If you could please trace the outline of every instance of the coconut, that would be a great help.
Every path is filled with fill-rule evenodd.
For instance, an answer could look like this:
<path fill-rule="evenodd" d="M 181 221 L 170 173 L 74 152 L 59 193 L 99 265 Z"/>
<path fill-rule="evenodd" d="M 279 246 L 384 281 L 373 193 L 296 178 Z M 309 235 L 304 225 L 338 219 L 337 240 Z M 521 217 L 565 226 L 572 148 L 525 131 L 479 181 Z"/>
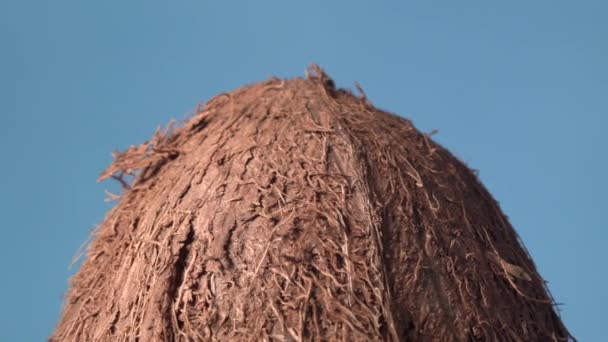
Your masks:
<path fill-rule="evenodd" d="M 402 117 L 374 108 L 358 85 L 360 96 L 334 86 L 333 81 L 317 66 L 311 66 L 306 78 L 272 79 L 213 97 L 184 123 L 157 131 L 149 141 L 116 154 L 112 165 L 101 174 L 100 180 L 113 177 L 126 188 L 93 236 L 80 270 L 73 276 L 61 317 L 51 341 L 222 341 L 259 340 L 309 341 L 330 340 L 357 341 L 564 341 L 573 339 L 560 319 L 550 295 L 533 262 L 505 215 L 471 169 Z"/>

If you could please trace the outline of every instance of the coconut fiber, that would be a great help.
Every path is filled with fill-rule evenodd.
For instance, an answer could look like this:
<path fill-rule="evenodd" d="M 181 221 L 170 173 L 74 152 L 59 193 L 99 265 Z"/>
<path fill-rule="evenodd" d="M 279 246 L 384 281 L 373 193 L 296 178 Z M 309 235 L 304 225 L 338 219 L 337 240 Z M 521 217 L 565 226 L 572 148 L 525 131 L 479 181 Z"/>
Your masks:
<path fill-rule="evenodd" d="M 213 97 L 186 122 L 160 130 L 147 142 L 115 154 L 115 160 L 99 179 L 117 178 L 126 188 L 91 239 L 83 265 L 71 280 L 71 286 L 52 341 L 416 341 L 569 341 L 573 339 L 559 318 L 552 299 L 534 264 L 500 207 L 468 167 L 412 125 L 411 121 L 372 107 L 359 86 L 360 96 L 334 86 L 333 81 L 319 68 L 313 65 L 305 77 L 287 80 L 274 78 Z"/>

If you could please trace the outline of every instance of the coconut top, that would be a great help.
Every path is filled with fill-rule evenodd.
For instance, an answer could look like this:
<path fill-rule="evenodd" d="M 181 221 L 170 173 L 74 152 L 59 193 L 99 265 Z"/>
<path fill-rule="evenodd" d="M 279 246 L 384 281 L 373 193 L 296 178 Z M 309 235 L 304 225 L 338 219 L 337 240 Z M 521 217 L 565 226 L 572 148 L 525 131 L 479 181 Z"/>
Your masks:
<path fill-rule="evenodd" d="M 478 180 L 473 171 L 405 119 L 373 107 L 359 86 L 360 96 L 339 88 L 321 69 L 313 65 L 305 78 L 286 80 L 274 78 L 213 97 L 183 124 L 157 131 L 149 141 L 116 154 L 114 162 L 99 178 L 116 178 L 126 189 L 100 226 L 88 248 L 86 261 L 74 278 L 54 339 L 105 340 L 308 340 L 484 340 L 567 340 L 571 337 L 558 316 L 543 281 L 517 235 L 495 201 Z"/>

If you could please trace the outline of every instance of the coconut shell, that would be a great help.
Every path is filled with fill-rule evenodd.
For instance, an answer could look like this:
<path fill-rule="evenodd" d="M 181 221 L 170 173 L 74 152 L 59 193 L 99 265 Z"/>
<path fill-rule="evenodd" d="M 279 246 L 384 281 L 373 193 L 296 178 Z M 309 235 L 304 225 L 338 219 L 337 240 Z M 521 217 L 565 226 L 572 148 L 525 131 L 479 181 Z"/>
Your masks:
<path fill-rule="evenodd" d="M 349 91 L 335 88 L 333 81 L 319 68 L 313 65 L 305 78 L 285 80 L 275 78 L 214 97 L 183 124 L 158 131 L 148 142 L 115 155 L 115 160 L 99 179 L 114 177 L 126 188 L 93 236 L 80 271 L 75 274 L 52 341 L 325 341 L 564 341 L 573 339 L 562 323 L 547 288 L 525 248 L 495 200 L 466 165 L 413 126 L 411 121 L 373 107 L 362 93 L 357 97 Z"/>

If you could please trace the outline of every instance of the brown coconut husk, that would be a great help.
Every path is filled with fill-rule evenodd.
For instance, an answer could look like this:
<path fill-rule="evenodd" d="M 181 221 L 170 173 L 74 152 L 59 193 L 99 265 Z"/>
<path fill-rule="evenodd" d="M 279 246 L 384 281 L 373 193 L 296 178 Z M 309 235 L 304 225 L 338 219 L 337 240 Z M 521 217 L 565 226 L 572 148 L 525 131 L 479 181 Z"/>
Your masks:
<path fill-rule="evenodd" d="M 332 340 L 355 341 L 564 341 L 573 339 L 560 320 L 544 282 L 513 228 L 472 170 L 404 119 L 371 106 L 361 90 L 361 97 L 334 87 L 332 79 L 314 65 L 306 79 L 272 79 L 214 97 L 181 127 L 159 130 L 150 141 L 117 154 L 112 165 L 99 178 L 118 178 L 127 189 L 96 232 L 80 271 L 73 277 L 61 319 L 51 338 L 55 341 L 213 341 L 280 340 L 289 341 Z M 126 175 L 135 175 L 132 185 L 123 180 Z"/>

